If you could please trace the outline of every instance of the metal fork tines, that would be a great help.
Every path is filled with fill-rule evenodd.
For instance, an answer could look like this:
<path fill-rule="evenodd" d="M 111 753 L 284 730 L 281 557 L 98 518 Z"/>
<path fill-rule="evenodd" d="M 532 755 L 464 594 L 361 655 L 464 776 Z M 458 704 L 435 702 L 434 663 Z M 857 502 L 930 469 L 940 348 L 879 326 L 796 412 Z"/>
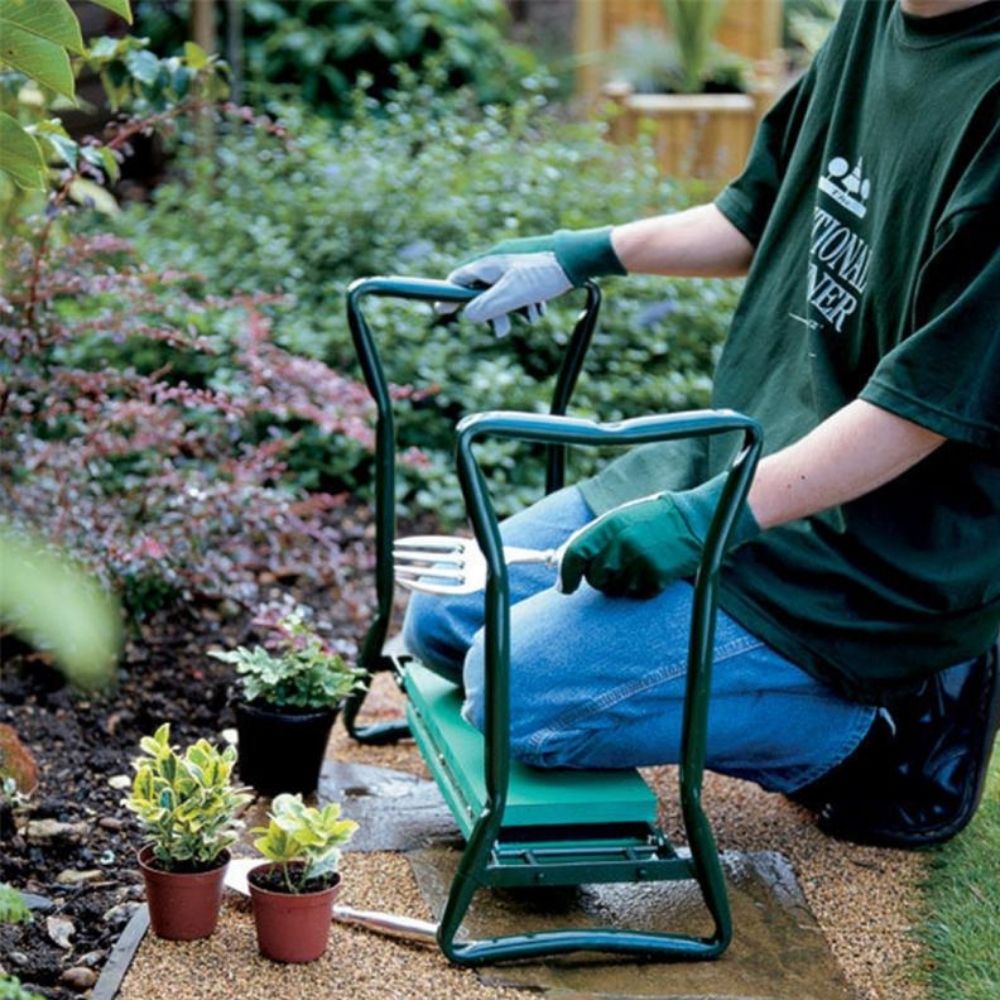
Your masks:
<path fill-rule="evenodd" d="M 397 539 L 393 550 L 395 579 L 400 585 L 409 590 L 441 595 L 462 595 L 474 593 L 484 588 L 487 575 L 487 562 L 474 539 L 442 535 L 422 535 Z M 536 563 L 556 566 L 561 556 L 561 549 L 541 550 L 504 546 L 504 559 L 508 565 L 516 563 Z"/>

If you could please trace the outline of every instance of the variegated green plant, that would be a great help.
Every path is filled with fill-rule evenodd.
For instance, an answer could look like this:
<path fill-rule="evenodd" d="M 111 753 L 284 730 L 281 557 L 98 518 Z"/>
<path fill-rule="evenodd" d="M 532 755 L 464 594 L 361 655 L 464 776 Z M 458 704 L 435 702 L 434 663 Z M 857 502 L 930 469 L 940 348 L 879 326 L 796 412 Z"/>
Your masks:
<path fill-rule="evenodd" d="M 122 803 L 136 815 L 146 829 L 156 861 L 167 870 L 209 868 L 236 839 L 243 824 L 237 817 L 239 811 L 253 797 L 232 785 L 232 774 L 237 755 L 233 746 L 220 751 L 203 738 L 180 753 L 170 743 L 170 726 L 165 722 L 152 737 L 144 737 L 139 744 L 143 755 L 132 761 L 135 772 L 131 793 Z"/>
<path fill-rule="evenodd" d="M 273 799 L 268 826 L 255 827 L 251 832 L 256 836 L 254 845 L 266 859 L 281 866 L 284 885 L 288 893 L 301 893 L 328 884 L 337 870 L 341 854 L 340 847 L 350 840 L 359 825 L 354 821 L 340 818 L 342 808 L 334 802 L 319 808 L 306 806 L 300 794 L 280 794 Z"/>

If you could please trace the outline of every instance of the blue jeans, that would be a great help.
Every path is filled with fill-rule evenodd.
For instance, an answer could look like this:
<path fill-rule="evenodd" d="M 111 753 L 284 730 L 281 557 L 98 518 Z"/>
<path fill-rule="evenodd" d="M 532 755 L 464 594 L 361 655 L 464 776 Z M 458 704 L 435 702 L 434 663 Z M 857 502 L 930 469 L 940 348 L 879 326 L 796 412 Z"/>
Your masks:
<path fill-rule="evenodd" d="M 681 580 L 649 600 L 608 597 L 584 584 L 571 596 L 554 591 L 555 569 L 534 565 L 511 566 L 511 742 L 516 758 L 541 767 L 618 768 L 678 762 L 693 587 Z M 774 651 L 720 609 L 716 626 L 706 765 L 715 771 L 755 781 L 769 791 L 794 792 L 826 773 L 854 750 L 869 730 L 877 708 L 847 701 Z M 413 594 L 403 629 L 407 648 L 433 670 L 465 686 L 465 716 L 481 729 L 483 718 L 483 602 L 482 594 L 452 598 Z M 554 548 L 594 516 L 577 488 L 569 486 L 502 523 L 501 532 L 506 544 L 535 548 Z"/>

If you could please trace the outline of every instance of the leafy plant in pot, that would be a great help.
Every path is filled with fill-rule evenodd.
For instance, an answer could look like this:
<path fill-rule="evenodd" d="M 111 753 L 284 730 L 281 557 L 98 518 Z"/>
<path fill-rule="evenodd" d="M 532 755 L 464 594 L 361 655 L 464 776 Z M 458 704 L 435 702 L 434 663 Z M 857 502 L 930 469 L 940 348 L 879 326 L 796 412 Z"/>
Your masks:
<path fill-rule="evenodd" d="M 328 945 L 334 899 L 339 891 L 341 879 L 337 870 L 342 846 L 350 840 L 359 824 L 340 817 L 340 806 L 334 802 L 321 807 L 306 807 L 300 795 L 282 794 L 273 799 L 268 825 L 254 828 L 251 833 L 259 835 L 253 844 L 269 862 L 250 869 L 248 880 L 260 954 L 275 961 L 290 963 L 310 962 L 320 957 Z"/>
<path fill-rule="evenodd" d="M 746 93 L 750 88 L 752 68 L 749 60 L 719 44 L 714 38 L 727 0 L 660 0 L 664 18 L 671 31 L 669 35 L 662 30 L 647 26 L 626 28 L 621 32 L 611 60 L 617 80 L 626 84 L 639 93 L 700 94 L 705 93 Z"/>
<path fill-rule="evenodd" d="M 231 844 L 235 842 L 242 825 L 237 813 L 253 798 L 231 783 L 237 753 L 231 746 L 221 751 L 202 738 L 180 754 L 170 743 L 170 725 L 165 722 L 152 737 L 144 737 L 140 743 L 141 755 L 132 762 L 136 772 L 130 795 L 122 801 L 146 829 L 148 841 L 138 852 L 139 865 L 144 878 L 152 928 L 159 937 L 174 940 L 191 940 L 210 936 L 216 927 Z"/>
<path fill-rule="evenodd" d="M 209 655 L 237 667 L 239 695 L 234 703 L 239 741 L 239 772 L 241 779 L 263 794 L 295 793 L 310 794 L 316 789 L 329 734 L 343 700 L 362 683 L 364 672 L 347 664 L 307 623 L 300 611 L 279 620 L 280 649 L 274 654 L 260 645 L 250 649 L 240 646 L 234 651 L 212 651 Z"/>

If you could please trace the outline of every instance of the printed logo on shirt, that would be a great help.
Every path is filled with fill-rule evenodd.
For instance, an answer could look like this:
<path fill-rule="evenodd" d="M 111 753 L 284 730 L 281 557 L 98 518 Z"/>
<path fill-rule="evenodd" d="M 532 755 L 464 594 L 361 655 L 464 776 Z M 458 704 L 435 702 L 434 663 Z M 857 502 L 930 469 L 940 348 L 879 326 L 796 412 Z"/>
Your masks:
<path fill-rule="evenodd" d="M 827 165 L 827 175 L 820 178 L 819 188 L 857 217 L 863 219 L 867 211 L 866 205 L 871 189 L 870 180 L 862 175 L 863 160 L 861 157 L 852 170 L 849 163 L 844 157 L 834 157 Z"/>
<path fill-rule="evenodd" d="M 871 247 L 853 228 L 859 224 L 852 219 L 846 219 L 832 207 L 828 210 L 818 203 L 815 207 L 810 245 L 807 294 L 810 307 L 810 318 L 792 317 L 815 329 L 824 321 L 841 333 L 846 320 L 856 311 L 859 300 L 866 288 L 871 262 Z M 866 203 L 871 192 L 871 181 L 863 175 L 863 162 L 860 157 L 854 169 L 843 157 L 836 157 L 828 163 L 827 174 L 819 179 L 819 189 L 858 220 L 863 219 L 867 211 Z"/>

